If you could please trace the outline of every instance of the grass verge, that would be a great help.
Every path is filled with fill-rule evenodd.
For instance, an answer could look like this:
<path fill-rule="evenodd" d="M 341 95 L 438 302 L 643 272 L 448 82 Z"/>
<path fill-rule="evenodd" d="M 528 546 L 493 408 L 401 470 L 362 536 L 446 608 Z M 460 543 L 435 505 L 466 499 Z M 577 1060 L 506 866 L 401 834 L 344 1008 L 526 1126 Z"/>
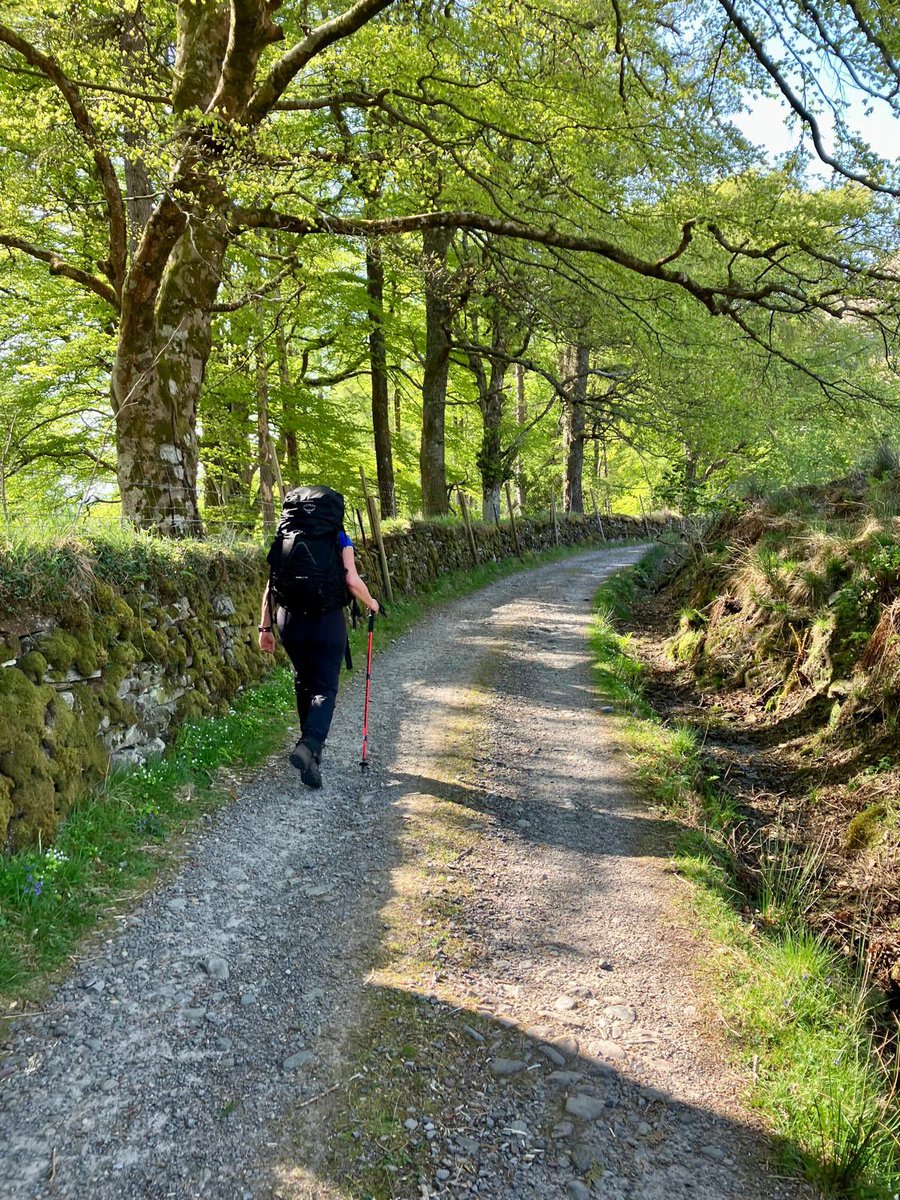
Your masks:
<path fill-rule="evenodd" d="M 53 973 L 65 965 L 78 948 L 79 940 L 117 906 L 134 898 L 171 860 L 180 834 L 194 821 L 230 797 L 231 791 L 219 768 L 254 766 L 283 745 L 296 718 L 290 671 L 279 666 L 260 684 L 239 694 L 227 715 L 184 724 L 167 754 L 137 770 L 111 774 L 103 786 L 74 805 L 53 846 L 0 857 L 0 998 L 8 1014 L 39 995 Z M 515 572 L 584 551 L 585 546 L 562 548 L 443 575 L 427 593 L 398 601 L 377 628 L 376 645 L 405 631 L 428 610 Z M 356 664 L 364 660 L 364 622 L 351 638 Z"/>
<path fill-rule="evenodd" d="M 591 637 L 599 691 L 625 714 L 625 739 L 648 799 L 684 823 L 673 852 L 676 870 L 693 884 L 689 901 L 694 922 L 717 948 L 707 967 L 733 1055 L 748 1080 L 748 1101 L 763 1114 L 783 1144 L 786 1165 L 816 1185 L 825 1196 L 859 1200 L 895 1200 L 900 1188 L 900 1119 L 896 1068 L 892 1078 L 873 1044 L 877 999 L 828 941 L 808 929 L 804 919 L 817 878 L 815 861 L 793 859 L 780 847 L 762 844 L 752 888 L 744 887 L 733 847 L 744 831 L 742 813 L 706 765 L 697 729 L 663 723 L 645 700 L 642 689 L 643 666 L 634 655 L 631 640 L 615 627 L 654 565 L 646 559 L 639 568 L 622 571 L 598 589 Z"/>

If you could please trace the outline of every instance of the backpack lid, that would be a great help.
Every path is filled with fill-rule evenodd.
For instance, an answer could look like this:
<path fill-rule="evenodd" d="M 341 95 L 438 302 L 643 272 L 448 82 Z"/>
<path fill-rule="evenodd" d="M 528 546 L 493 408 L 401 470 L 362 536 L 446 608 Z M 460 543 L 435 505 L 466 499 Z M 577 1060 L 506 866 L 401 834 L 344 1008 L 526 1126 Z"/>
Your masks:
<path fill-rule="evenodd" d="M 342 494 L 324 485 L 312 485 L 293 489 L 285 498 L 278 528 L 279 533 L 300 532 L 310 536 L 323 536 L 331 533 L 336 534 L 343 526 L 345 510 L 345 501 Z"/>

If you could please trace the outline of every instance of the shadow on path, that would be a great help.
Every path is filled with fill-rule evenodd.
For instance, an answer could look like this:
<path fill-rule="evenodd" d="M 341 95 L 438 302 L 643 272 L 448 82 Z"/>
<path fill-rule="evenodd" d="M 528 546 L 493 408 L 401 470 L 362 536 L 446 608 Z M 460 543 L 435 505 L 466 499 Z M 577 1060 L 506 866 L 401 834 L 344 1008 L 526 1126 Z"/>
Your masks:
<path fill-rule="evenodd" d="M 373 985 L 366 996 L 368 1014 L 351 1040 L 347 1085 L 296 1114 L 293 1136 L 283 1142 L 269 1176 L 273 1195 L 289 1200 L 322 1200 L 326 1197 L 483 1197 L 492 1200 L 558 1200 L 563 1197 L 588 1200 L 765 1200 L 814 1194 L 790 1184 L 783 1191 L 777 1163 L 798 1157 L 795 1147 L 637 1081 L 571 1034 L 551 1036 L 538 1028 L 524 1030 L 504 1019 L 445 1004 L 431 995 Z M 578 1002 L 589 1006 L 595 999 L 584 988 Z M 318 1147 L 308 1156 L 296 1149 L 303 1142 Z M 762 1178 L 759 1164 L 769 1164 Z"/>

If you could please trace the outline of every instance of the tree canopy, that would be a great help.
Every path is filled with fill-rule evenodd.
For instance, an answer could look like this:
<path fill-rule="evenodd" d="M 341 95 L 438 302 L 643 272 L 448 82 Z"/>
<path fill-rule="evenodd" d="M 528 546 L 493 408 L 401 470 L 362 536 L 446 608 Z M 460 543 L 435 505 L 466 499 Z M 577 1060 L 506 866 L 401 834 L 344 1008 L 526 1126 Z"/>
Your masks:
<path fill-rule="evenodd" d="M 849 92 L 896 114 L 900 40 L 887 5 L 860 0 L 706 0 L 699 4 L 614 0 L 463 4 L 371 0 L 318 4 L 256 0 L 129 0 L 46 6 L 23 0 L 7 5 L 0 27 L 0 368 L 0 492 L 6 519 L 48 506 L 81 517 L 100 506 L 138 526 L 177 536 L 201 534 L 207 524 L 270 525 L 283 489 L 316 477 L 353 492 L 360 465 L 377 478 L 382 515 L 446 513 L 453 483 L 478 492 L 486 518 L 497 517 L 507 481 L 523 507 L 543 508 L 554 493 L 569 507 L 666 503 L 690 512 L 733 491 L 842 471 L 889 428 L 898 395 L 894 370 L 898 307 L 896 167 L 869 146 L 843 107 Z M 797 150 L 776 162 L 739 131 L 734 115 L 762 94 L 782 96 L 798 132 Z"/>

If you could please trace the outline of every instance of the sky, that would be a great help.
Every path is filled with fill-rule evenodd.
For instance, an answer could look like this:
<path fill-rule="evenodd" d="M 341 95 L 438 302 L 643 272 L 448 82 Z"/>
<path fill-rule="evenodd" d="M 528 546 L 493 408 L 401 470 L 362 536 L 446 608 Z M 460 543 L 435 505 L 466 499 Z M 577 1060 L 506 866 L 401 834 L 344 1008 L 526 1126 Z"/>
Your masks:
<path fill-rule="evenodd" d="M 843 68 L 836 65 L 834 60 L 822 54 L 816 80 L 819 96 L 806 96 L 803 82 L 796 73 L 789 73 L 789 78 L 798 95 L 814 106 L 826 149 L 835 153 L 834 122 L 828 103 L 843 107 L 845 123 L 866 141 L 879 156 L 900 166 L 900 119 L 887 103 L 864 94 L 856 87 Z M 748 100 L 748 111 L 732 116 L 734 123 L 752 142 L 765 148 L 773 158 L 803 146 L 810 157 L 809 181 L 812 186 L 833 178 L 833 172 L 816 157 L 808 129 L 781 96 L 756 96 Z M 767 49 L 776 60 L 784 57 L 784 46 L 770 40 Z"/>
<path fill-rule="evenodd" d="M 737 127 L 753 142 L 763 146 L 773 157 L 795 149 L 801 142 L 805 142 L 813 154 L 809 133 L 782 98 L 758 97 L 751 102 L 749 111 L 735 115 L 732 119 Z M 896 160 L 900 148 L 900 120 L 886 104 L 878 102 L 872 113 L 867 113 L 860 97 L 854 95 L 845 105 L 850 126 L 860 132 L 878 153 L 889 160 Z M 820 124 L 829 150 L 833 150 L 832 125 L 827 112 L 820 115 Z"/>

